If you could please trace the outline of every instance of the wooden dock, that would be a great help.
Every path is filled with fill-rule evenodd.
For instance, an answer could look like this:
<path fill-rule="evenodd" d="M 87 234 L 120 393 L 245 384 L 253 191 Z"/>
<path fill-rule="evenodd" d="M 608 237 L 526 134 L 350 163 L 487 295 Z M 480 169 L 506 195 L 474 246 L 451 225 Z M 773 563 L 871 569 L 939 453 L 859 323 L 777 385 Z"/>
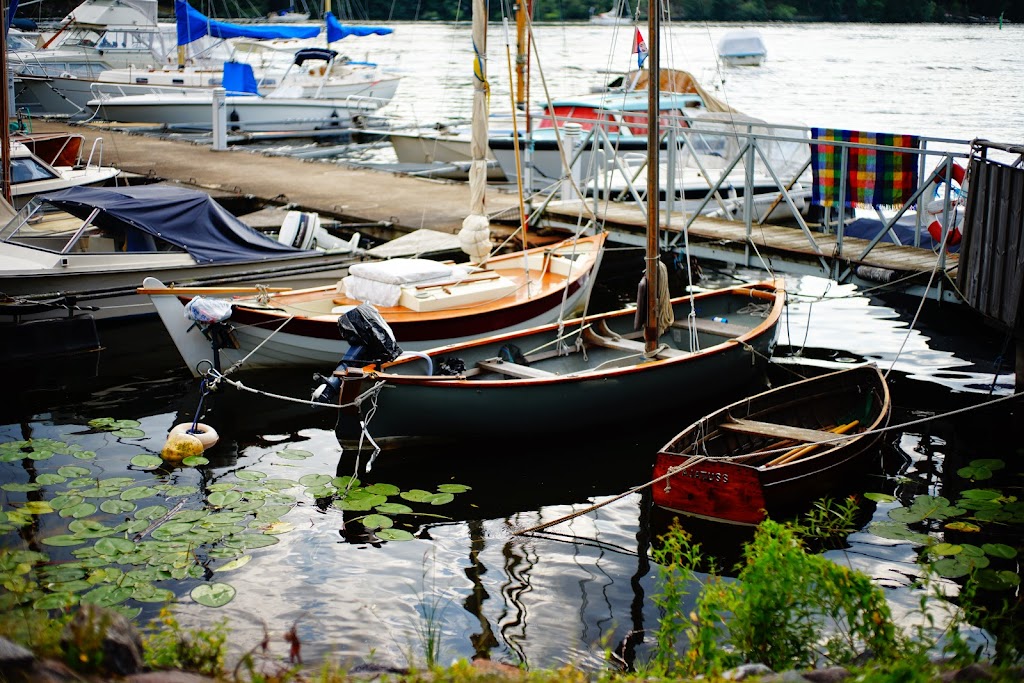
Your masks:
<path fill-rule="evenodd" d="M 315 211 L 348 222 L 380 222 L 394 224 L 404 232 L 424 228 L 453 233 L 459 230 L 470 205 L 469 189 L 465 183 L 411 177 L 393 173 L 349 168 L 338 164 L 262 154 L 252 148 L 237 146 L 225 151 L 213 151 L 209 145 L 115 130 L 109 126 L 73 124 L 64 121 L 32 119 L 32 132 L 70 132 L 85 136 L 84 155 L 97 137 L 103 140 L 102 163 L 116 166 L 128 173 L 182 182 L 207 190 L 253 196 L 281 203 L 291 203 L 304 210 Z M 490 188 L 487 195 L 487 211 L 514 210 L 519 200 L 512 193 Z"/>
<path fill-rule="evenodd" d="M 843 236 L 841 248 L 837 234 L 817 231 L 804 232 L 800 227 L 769 224 L 751 226 L 749 236 L 745 222 L 700 216 L 690 226 L 688 234 L 691 255 L 749 267 L 766 269 L 770 259 L 771 269 L 780 272 L 818 275 L 867 287 L 896 283 L 904 290 L 921 293 L 938 264 L 939 256 L 930 249 L 880 242 L 869 249 L 869 240 Z M 647 217 L 634 203 L 598 203 L 596 221 L 614 234 L 617 241 L 644 245 Z M 593 215 L 594 203 L 593 201 L 550 202 L 543 214 L 551 226 L 576 225 L 580 218 Z M 948 300 L 957 300 L 951 284 L 956 281 L 958 257 L 947 253 L 933 284 L 931 296 L 940 296 Z M 661 225 L 669 244 L 682 248 L 682 228 L 688 217 L 674 211 L 670 216 L 662 216 Z"/>

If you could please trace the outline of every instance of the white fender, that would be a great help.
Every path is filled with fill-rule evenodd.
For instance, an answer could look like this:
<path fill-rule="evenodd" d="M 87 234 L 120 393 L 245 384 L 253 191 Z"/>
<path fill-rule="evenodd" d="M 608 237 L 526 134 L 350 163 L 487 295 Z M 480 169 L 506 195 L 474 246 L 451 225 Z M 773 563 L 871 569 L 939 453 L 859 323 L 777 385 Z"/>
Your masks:
<path fill-rule="evenodd" d="M 204 451 L 215 445 L 219 441 L 219 436 L 215 429 L 202 423 L 196 423 L 195 432 L 188 431 L 192 428 L 192 423 L 180 423 L 172 428 L 169 433 L 169 436 L 177 434 L 190 434 L 198 438 L 203 445 Z"/>

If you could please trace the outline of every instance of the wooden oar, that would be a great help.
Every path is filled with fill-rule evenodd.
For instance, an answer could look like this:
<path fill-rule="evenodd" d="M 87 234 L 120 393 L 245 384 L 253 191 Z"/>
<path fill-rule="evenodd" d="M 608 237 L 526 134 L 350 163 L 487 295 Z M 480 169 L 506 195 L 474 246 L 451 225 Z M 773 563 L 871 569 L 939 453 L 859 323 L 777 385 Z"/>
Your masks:
<path fill-rule="evenodd" d="M 209 296 L 239 294 L 258 294 L 263 291 L 274 293 L 290 291 L 290 287 L 264 287 L 242 286 L 233 287 L 229 286 L 189 287 L 180 287 L 170 286 L 164 289 L 153 289 L 141 287 L 136 289 L 136 293 L 146 295 L 170 295 L 174 296 L 193 295 L 204 295 Z"/>
<path fill-rule="evenodd" d="M 789 463 L 813 451 L 823 444 L 819 443 L 814 443 L 800 448 L 794 449 L 769 462 L 767 466 L 775 466 Z M 834 428 L 827 431 L 836 434 L 844 434 L 855 427 L 859 424 L 859 420 L 855 420 L 851 422 Z"/>

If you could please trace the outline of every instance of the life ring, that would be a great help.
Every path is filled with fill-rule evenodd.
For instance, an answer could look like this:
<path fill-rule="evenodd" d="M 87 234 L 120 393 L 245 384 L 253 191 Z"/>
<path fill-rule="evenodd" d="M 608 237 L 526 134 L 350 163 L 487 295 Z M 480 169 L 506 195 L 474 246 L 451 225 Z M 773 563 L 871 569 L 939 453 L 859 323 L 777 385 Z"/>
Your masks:
<path fill-rule="evenodd" d="M 932 219 L 927 228 L 928 233 L 936 243 L 941 243 L 944 230 L 940 219 L 948 200 L 949 206 L 949 214 L 952 224 L 946 242 L 946 247 L 958 246 L 962 239 L 962 232 L 960 228 L 963 219 L 957 210 L 967 192 L 967 174 L 965 168 L 959 164 L 954 162 L 948 165 L 955 187 L 951 187 L 949 192 L 939 195 L 946 182 L 946 175 L 947 163 L 942 163 L 936 170 L 933 181 L 935 185 L 934 200 L 926 207 L 925 212 L 930 215 Z"/>
<path fill-rule="evenodd" d="M 951 167 L 952 178 L 961 188 L 965 188 L 966 170 L 961 166 L 955 162 L 950 165 Z M 934 183 L 941 184 L 946 180 L 945 176 L 947 167 L 944 162 L 938 168 L 935 175 Z"/>
<path fill-rule="evenodd" d="M 219 436 L 215 429 L 202 423 L 195 423 L 195 432 L 191 431 L 192 427 L 192 423 L 182 423 L 174 426 L 170 431 L 168 435 L 183 434 L 190 434 L 198 438 L 203 445 L 204 451 L 215 445 L 219 441 Z"/>

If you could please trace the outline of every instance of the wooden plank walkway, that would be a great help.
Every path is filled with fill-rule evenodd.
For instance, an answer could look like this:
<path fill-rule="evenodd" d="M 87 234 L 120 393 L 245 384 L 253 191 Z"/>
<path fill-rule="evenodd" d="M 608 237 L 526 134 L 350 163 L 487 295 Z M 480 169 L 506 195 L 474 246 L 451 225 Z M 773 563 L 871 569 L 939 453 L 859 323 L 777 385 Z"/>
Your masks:
<path fill-rule="evenodd" d="M 296 204 L 305 210 L 315 211 L 351 222 L 390 222 L 406 231 L 425 228 L 451 233 L 459 231 L 470 205 L 469 187 L 464 183 L 411 177 L 398 174 L 351 168 L 332 163 L 261 154 L 252 148 L 237 145 L 226 151 L 214 151 L 207 145 L 115 130 L 99 125 L 72 124 L 59 120 L 32 119 L 32 132 L 70 132 L 85 136 L 84 153 L 89 150 L 95 137 L 103 138 L 103 164 L 116 166 L 126 172 L 186 183 L 211 191 L 220 191 Z M 489 187 L 487 195 L 487 211 L 511 210 L 518 205 L 517 195 Z"/>
<path fill-rule="evenodd" d="M 861 266 L 889 271 L 901 276 L 919 274 L 926 279 L 936 266 L 938 255 L 929 249 L 881 242 L 861 258 L 870 240 L 843 236 L 842 253 L 838 252 L 837 234 L 811 231 L 815 247 L 799 227 L 765 224 L 752 227 L 749 239 L 763 255 L 772 255 L 774 264 L 779 265 L 778 259 L 803 266 L 800 270 L 812 269 L 823 270 L 822 259 L 831 272 L 821 274 L 835 277 L 852 267 Z M 737 258 L 732 262 L 761 267 L 755 253 L 750 259 L 746 225 L 742 222 L 703 216 L 696 219 L 689 229 L 689 241 L 694 250 L 711 247 L 718 253 L 732 252 Z M 640 208 L 631 203 L 604 203 L 598 205 L 597 221 L 604 223 L 608 230 L 642 239 L 646 229 L 646 220 Z M 548 205 L 544 216 L 558 223 L 576 224 L 581 215 L 591 215 L 593 202 L 577 202 L 553 202 Z M 662 217 L 661 225 L 671 239 L 680 233 L 686 219 L 681 212 L 673 212 L 669 221 Z M 947 255 L 944 266 L 950 279 L 956 280 L 957 255 Z M 777 270 L 787 271 L 783 263 Z"/>

